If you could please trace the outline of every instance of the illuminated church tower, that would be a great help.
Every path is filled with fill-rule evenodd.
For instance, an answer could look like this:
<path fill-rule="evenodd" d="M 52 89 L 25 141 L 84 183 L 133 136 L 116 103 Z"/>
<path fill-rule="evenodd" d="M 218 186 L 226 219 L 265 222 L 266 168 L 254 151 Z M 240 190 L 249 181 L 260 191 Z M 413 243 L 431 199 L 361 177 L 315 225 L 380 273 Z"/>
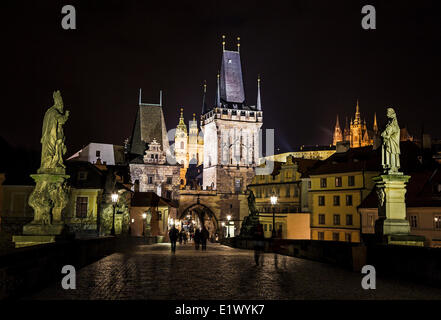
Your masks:
<path fill-rule="evenodd" d="M 183 108 L 181 108 L 181 112 L 179 122 L 176 128 L 175 137 L 175 145 L 174 143 L 175 150 L 175 154 L 176 162 L 185 168 L 189 167 L 188 166 L 188 157 L 187 148 L 188 140 L 187 127 L 185 124 L 183 113 Z"/>
<path fill-rule="evenodd" d="M 209 108 L 204 103 L 201 119 L 201 125 L 204 135 L 203 188 L 211 188 L 225 193 L 243 192 L 254 176 L 254 170 L 259 158 L 259 131 L 262 125 L 263 117 L 260 95 L 260 78 L 257 83 L 257 96 L 256 105 L 250 106 L 246 104 L 245 99 L 240 56 L 240 45 L 238 41 L 236 51 L 225 50 L 225 36 L 223 36 L 223 50 L 221 66 L 221 71 L 217 78 L 216 96 L 214 106 Z"/>

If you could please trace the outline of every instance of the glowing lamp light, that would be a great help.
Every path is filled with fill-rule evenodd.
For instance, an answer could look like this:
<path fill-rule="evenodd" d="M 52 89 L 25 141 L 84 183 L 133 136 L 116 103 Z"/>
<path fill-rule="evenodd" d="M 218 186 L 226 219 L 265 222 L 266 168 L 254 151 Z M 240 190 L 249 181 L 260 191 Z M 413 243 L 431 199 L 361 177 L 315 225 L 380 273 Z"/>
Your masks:
<path fill-rule="evenodd" d="M 117 193 L 113 193 L 111 196 L 112 202 L 116 203 L 118 200 L 118 194 Z"/>
<path fill-rule="evenodd" d="M 135 220 L 132 218 L 131 221 L 133 224 Z"/>
<path fill-rule="evenodd" d="M 436 222 L 438 222 L 439 218 L 438 220 L 438 217 L 435 217 L 434 220 Z"/>
<path fill-rule="evenodd" d="M 225 222 L 222 222 L 222 226 L 224 227 L 225 226 Z"/>
<path fill-rule="evenodd" d="M 146 219 L 146 215 L 147 217 L 146 213 L 143 213 L 142 216 L 143 219 Z"/>
<path fill-rule="evenodd" d="M 272 205 L 275 205 L 276 204 L 278 199 L 277 196 L 271 196 L 270 199 Z"/>
<path fill-rule="evenodd" d="M 232 220 L 231 219 L 231 215 L 228 215 L 227 218 L 228 221 Z"/>

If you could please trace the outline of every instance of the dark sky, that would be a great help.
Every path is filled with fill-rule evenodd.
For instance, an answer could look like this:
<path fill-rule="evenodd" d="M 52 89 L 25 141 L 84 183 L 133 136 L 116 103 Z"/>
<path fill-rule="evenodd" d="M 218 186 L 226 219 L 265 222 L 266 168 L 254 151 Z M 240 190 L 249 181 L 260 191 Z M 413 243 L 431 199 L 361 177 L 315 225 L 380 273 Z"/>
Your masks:
<path fill-rule="evenodd" d="M 7 55 L 2 60 L 2 75 L 4 79 L 2 98 L 0 136 L 13 145 L 38 149 L 44 112 L 52 103 L 52 90 L 60 89 L 71 116 L 65 128 L 69 156 L 91 141 L 120 144 L 130 135 L 135 117 L 139 87 L 143 89 L 145 102 L 158 102 L 159 90 L 164 90 L 164 110 L 168 130 L 177 125 L 180 106 L 184 106 L 187 121 L 195 111 L 199 116 L 201 108 L 203 79 L 208 81 L 208 101 L 213 102 L 217 71 L 220 67 L 222 34 L 227 35 L 227 49 L 235 49 L 235 36 L 241 36 L 241 53 L 247 103 L 256 104 L 256 78 L 259 73 L 262 79 L 262 98 L 265 128 L 276 128 L 276 144 L 283 151 L 299 145 L 329 144 L 336 115 L 353 117 L 356 99 L 360 100 L 361 113 L 371 128 L 374 111 L 382 123 L 387 106 L 396 108 L 400 125 L 407 125 L 412 135 L 419 135 L 423 122 L 425 130 L 440 138 L 441 78 L 441 1 L 356 1 L 175 1 L 2 1 L 2 52 Z M 366 4 L 375 5 L 377 12 L 377 30 L 366 31 L 361 28 L 361 7 Z M 61 7 L 66 4 L 74 4 L 77 14 L 77 30 L 62 30 L 61 25 Z"/>

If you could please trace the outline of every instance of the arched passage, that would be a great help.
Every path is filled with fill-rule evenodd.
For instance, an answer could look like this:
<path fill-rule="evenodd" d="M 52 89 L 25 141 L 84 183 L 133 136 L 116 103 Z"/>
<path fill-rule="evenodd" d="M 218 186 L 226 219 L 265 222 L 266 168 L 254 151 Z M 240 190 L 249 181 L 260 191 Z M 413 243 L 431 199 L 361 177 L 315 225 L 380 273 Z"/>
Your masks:
<path fill-rule="evenodd" d="M 193 224 L 192 228 L 202 228 L 204 225 L 208 231 L 210 235 L 210 239 L 216 239 L 216 235 L 219 236 L 220 234 L 220 230 L 219 223 L 216 216 L 212 210 L 207 206 L 200 203 L 196 203 L 189 206 L 185 209 L 182 212 L 178 217 L 183 227 L 185 223 L 191 222 Z"/>

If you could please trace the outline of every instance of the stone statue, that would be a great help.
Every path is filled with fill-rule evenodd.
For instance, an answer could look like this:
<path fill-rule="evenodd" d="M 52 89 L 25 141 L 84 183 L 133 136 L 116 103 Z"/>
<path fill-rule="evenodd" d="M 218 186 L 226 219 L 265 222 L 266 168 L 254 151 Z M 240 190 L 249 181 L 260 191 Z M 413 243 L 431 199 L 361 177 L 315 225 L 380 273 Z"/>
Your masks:
<path fill-rule="evenodd" d="M 63 162 L 63 157 L 66 152 L 65 141 L 65 137 L 63 131 L 63 126 L 66 122 L 69 116 L 69 110 L 63 111 L 63 102 L 60 91 L 56 91 L 53 93 L 54 105 L 47 110 L 44 117 L 41 141 L 42 146 L 41 165 L 37 173 L 64 173 L 65 166 Z"/>
<path fill-rule="evenodd" d="M 398 124 L 396 114 L 393 108 L 388 108 L 387 111 L 388 123 L 385 129 L 381 134 L 382 139 L 383 137 L 382 150 L 382 164 L 385 174 L 399 174 L 398 170 L 400 167 L 400 128 Z"/>
<path fill-rule="evenodd" d="M 249 238 L 253 237 L 254 231 L 256 227 L 259 222 L 259 213 L 256 207 L 254 192 L 250 189 L 248 199 L 249 215 L 245 217 L 244 218 L 241 228 L 240 233 L 240 237 L 245 238 Z"/>

